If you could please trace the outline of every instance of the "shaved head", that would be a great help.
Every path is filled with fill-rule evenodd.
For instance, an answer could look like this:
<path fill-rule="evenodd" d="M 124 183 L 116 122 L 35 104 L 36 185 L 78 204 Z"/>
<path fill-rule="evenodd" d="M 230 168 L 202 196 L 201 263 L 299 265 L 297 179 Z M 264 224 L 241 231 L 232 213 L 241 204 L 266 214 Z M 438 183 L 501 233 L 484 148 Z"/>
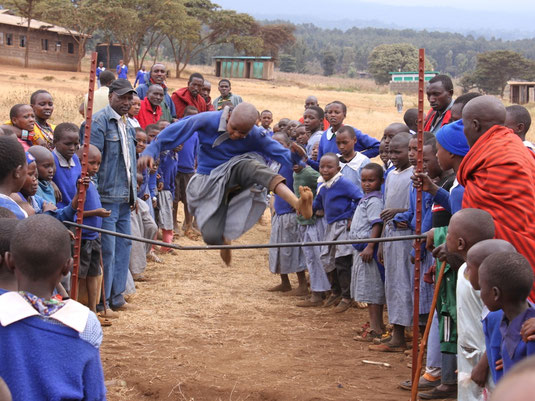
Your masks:
<path fill-rule="evenodd" d="M 38 145 L 33 145 L 28 151 L 29 153 L 33 155 L 35 159 L 37 164 L 39 164 L 48 160 L 52 159 L 52 161 L 54 160 L 51 151 L 49 150 L 45 147 Z"/>
<path fill-rule="evenodd" d="M 466 252 L 475 244 L 481 241 L 494 238 L 495 232 L 495 227 L 492 216 L 484 210 L 471 208 L 462 209 L 453 215 L 450 222 L 446 239 L 446 244 L 448 251 L 453 253 L 462 254 L 466 257 Z"/>
<path fill-rule="evenodd" d="M 318 106 L 318 100 L 316 96 L 312 95 L 310 96 L 308 96 L 305 101 L 305 109 L 307 109 L 312 106 Z"/>
<path fill-rule="evenodd" d="M 408 147 L 409 142 L 413 137 L 410 133 L 406 132 L 400 132 L 394 136 L 391 140 L 390 142 L 390 146 L 406 146 Z M 405 124 L 400 124 L 403 125 Z"/>
<path fill-rule="evenodd" d="M 466 273 L 471 284 L 475 290 L 480 290 L 479 281 L 479 268 L 485 259 L 492 254 L 502 252 L 516 252 L 516 250 L 512 244 L 504 240 L 498 239 L 488 239 L 477 243 L 468 250 L 466 260 L 467 265 L 466 269 Z"/>
<path fill-rule="evenodd" d="M 227 130 L 232 140 L 243 139 L 251 130 L 256 123 L 258 116 L 258 112 L 254 105 L 246 102 L 243 102 L 239 104 L 232 110 L 227 122 Z"/>
<path fill-rule="evenodd" d="M 495 125 L 504 125 L 506 117 L 506 110 L 501 101 L 494 97 L 486 95 L 477 97 L 469 101 L 462 110 L 462 116 L 465 135 L 470 146 L 472 147 L 482 135 Z"/>

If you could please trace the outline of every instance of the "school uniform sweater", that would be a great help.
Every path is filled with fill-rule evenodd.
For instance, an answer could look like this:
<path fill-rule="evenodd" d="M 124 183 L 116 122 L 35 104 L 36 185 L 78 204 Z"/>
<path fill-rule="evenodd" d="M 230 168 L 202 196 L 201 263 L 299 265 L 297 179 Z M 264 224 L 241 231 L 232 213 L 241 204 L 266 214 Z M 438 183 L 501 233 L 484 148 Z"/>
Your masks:
<path fill-rule="evenodd" d="M 39 186 L 36 194 L 40 196 L 46 201 L 51 203 L 56 204 L 56 201 L 54 189 L 50 181 L 46 180 L 39 180 L 38 182 Z"/>
<path fill-rule="evenodd" d="M 174 197 L 175 187 L 175 178 L 177 171 L 177 157 L 175 151 L 166 151 L 161 154 L 159 168 L 159 172 L 161 177 L 160 182 L 163 182 L 163 190 L 170 191 Z"/>
<path fill-rule="evenodd" d="M 275 194 L 274 203 L 274 207 L 276 215 L 282 215 L 295 212 L 291 205 L 279 196 Z M 293 188 L 293 170 L 290 166 L 282 165 L 278 172 L 278 173 L 286 179 L 285 183 L 289 188 Z"/>
<path fill-rule="evenodd" d="M 324 210 L 325 217 L 328 224 L 345 219 L 351 219 L 354 213 L 357 204 L 363 196 L 361 190 L 355 184 L 340 175 L 339 177 L 329 188 L 325 183 L 319 186 L 318 192 L 313 204 L 313 210 Z"/>
<path fill-rule="evenodd" d="M 195 163 L 197 158 L 199 142 L 198 134 L 194 132 L 193 136 L 184 142 L 182 150 L 178 152 L 178 156 L 177 171 L 183 173 L 195 173 Z"/>
<path fill-rule="evenodd" d="M 84 208 L 85 211 L 91 211 L 102 207 L 99 194 L 97 189 L 93 182 L 90 182 L 89 187 L 87 188 L 85 201 Z M 97 228 L 102 228 L 102 217 L 96 216 L 92 216 L 90 217 L 84 217 L 83 224 Z M 93 240 L 98 239 L 99 233 L 91 230 L 83 229 L 82 232 L 82 239 L 89 240 Z"/>
<path fill-rule="evenodd" d="M 213 169 L 225 163 L 236 156 L 251 152 L 257 152 L 282 164 L 293 166 L 293 161 L 289 150 L 283 147 L 280 143 L 261 133 L 260 128 L 255 125 L 244 139 L 230 140 L 226 131 L 226 118 L 228 109 L 222 111 L 201 113 L 178 121 L 170 125 L 160 132 L 156 140 L 152 141 L 143 153 L 156 159 L 162 151 L 172 149 L 183 143 L 197 132 L 199 140 L 199 152 L 197 173 L 209 175 Z"/>
<path fill-rule="evenodd" d="M 76 192 L 76 183 L 81 174 L 81 165 L 78 157 L 75 153 L 69 163 L 55 151 L 52 152 L 56 166 L 56 172 L 53 178 L 53 180 L 56 184 L 62 195 L 62 199 L 61 202 L 57 202 L 57 207 L 62 208 L 70 204 Z"/>

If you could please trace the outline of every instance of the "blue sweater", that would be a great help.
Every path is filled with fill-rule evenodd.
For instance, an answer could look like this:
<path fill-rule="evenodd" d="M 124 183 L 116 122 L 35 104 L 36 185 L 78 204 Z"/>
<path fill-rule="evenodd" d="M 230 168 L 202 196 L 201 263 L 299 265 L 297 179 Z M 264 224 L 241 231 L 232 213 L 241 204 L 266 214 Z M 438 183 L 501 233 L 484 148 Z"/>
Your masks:
<path fill-rule="evenodd" d="M 411 186 L 410 191 L 410 204 L 409 209 L 405 212 L 396 214 L 393 219 L 394 224 L 395 223 L 404 221 L 409 223 L 409 227 L 411 230 L 415 230 L 416 222 L 416 197 L 417 193 L 416 188 Z M 432 227 L 432 211 L 433 197 L 429 193 L 423 192 L 422 195 L 422 222 L 421 229 L 423 233 L 429 231 Z"/>
<path fill-rule="evenodd" d="M 325 217 L 328 224 L 331 224 L 337 221 L 347 219 L 351 219 L 358 203 L 363 196 L 360 188 L 342 176 L 328 189 L 323 183 L 319 188 L 313 204 L 313 210 L 324 210 Z"/>
<path fill-rule="evenodd" d="M 166 127 L 146 149 L 143 154 L 156 159 L 162 151 L 172 149 L 183 143 L 197 132 L 199 139 L 198 173 L 208 175 L 215 168 L 225 163 L 236 156 L 251 152 L 258 152 L 280 163 L 292 166 L 293 164 L 289 150 L 261 132 L 260 127 L 254 126 L 244 139 L 236 140 L 225 139 L 219 145 L 213 146 L 217 138 L 225 132 L 226 122 L 220 124 L 223 111 L 218 112 L 205 112 L 184 118 Z"/>
<path fill-rule="evenodd" d="M 439 188 L 434 198 L 434 202 L 440 205 L 453 215 L 458 211 L 462 209 L 462 202 L 465 188 L 459 184 L 450 190 L 452 191 L 448 191 L 443 188 Z"/>
<path fill-rule="evenodd" d="M 284 200 L 279 196 L 275 194 L 274 203 L 274 208 L 277 215 L 282 215 L 294 212 L 295 210 Z M 285 184 L 290 188 L 293 188 L 293 168 L 286 165 L 282 165 L 278 172 L 279 175 L 283 176 L 286 180 Z"/>
<path fill-rule="evenodd" d="M 102 207 L 99 194 L 97 189 L 93 182 L 89 182 L 91 183 L 87 189 L 85 202 L 84 206 L 84 210 L 87 211 L 98 209 Z M 90 217 L 85 217 L 82 224 L 98 228 L 102 228 L 102 217 L 94 216 Z M 97 239 L 99 235 L 97 232 L 85 229 L 82 229 L 82 239 L 91 240 Z"/>
<path fill-rule="evenodd" d="M 106 400 L 103 372 L 98 349 L 86 341 L 81 339 L 79 333 L 69 327 L 53 324 L 36 317 L 29 317 L 4 327 L 0 326 L 0 375 L 5 381 L 11 391 L 14 401 L 26 401 L 73 400 L 96 401 Z"/>
<path fill-rule="evenodd" d="M 365 155 L 370 159 L 378 155 L 380 142 L 376 139 L 366 134 L 355 128 L 354 130 L 356 135 L 357 141 L 354 148 L 355 150 Z M 319 162 L 324 154 L 331 152 L 337 154 L 339 150 L 336 144 L 336 135 L 333 135 L 330 140 L 327 137 L 327 130 L 322 135 L 319 144 L 317 162 L 309 158 L 307 162 L 310 166 L 319 171 Z"/>
<path fill-rule="evenodd" d="M 175 187 L 175 178 L 177 171 L 177 163 L 176 154 L 172 151 L 164 151 L 160 156 L 159 173 L 161 177 L 160 182 L 163 182 L 163 190 L 171 191 L 174 197 Z"/>
<path fill-rule="evenodd" d="M 75 166 L 73 167 L 61 167 L 57 155 L 53 152 L 52 152 L 56 166 L 56 172 L 53 178 L 53 180 L 56 184 L 62 195 L 62 200 L 55 205 L 59 208 L 62 208 L 70 204 L 76 192 L 76 183 L 81 174 L 81 165 L 77 154 L 73 155 L 72 160 L 74 160 Z"/>
<path fill-rule="evenodd" d="M 199 143 L 198 134 L 194 133 L 192 137 L 183 143 L 183 148 L 178 154 L 178 172 L 185 173 L 195 173 L 195 162 L 197 158 Z"/>

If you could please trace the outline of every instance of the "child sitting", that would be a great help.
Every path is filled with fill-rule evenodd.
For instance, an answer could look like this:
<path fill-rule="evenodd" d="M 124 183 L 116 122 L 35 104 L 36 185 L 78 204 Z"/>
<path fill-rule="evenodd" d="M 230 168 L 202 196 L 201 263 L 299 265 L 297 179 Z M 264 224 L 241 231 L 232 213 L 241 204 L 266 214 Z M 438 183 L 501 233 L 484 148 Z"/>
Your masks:
<path fill-rule="evenodd" d="M 150 124 L 156 124 L 160 119 L 162 115 L 162 109 L 160 105 L 164 98 L 164 90 L 160 85 L 154 84 L 149 86 L 146 97 L 141 101 L 141 107 L 138 114 L 134 117 L 139 121 L 139 125 L 144 129 Z"/>
<path fill-rule="evenodd" d="M 0 136 L 0 206 L 8 209 L 13 212 L 18 219 L 24 219 L 29 215 L 22 208 L 9 196 L 13 193 L 19 192 L 26 180 L 27 176 L 27 165 L 26 156 L 20 143 L 13 136 Z"/>
<path fill-rule="evenodd" d="M 57 201 L 56 198 L 56 192 L 57 186 L 52 182 L 56 168 L 54 158 L 51 152 L 47 148 L 37 145 L 31 147 L 28 152 L 35 158 L 38 176 L 38 185 L 37 194 L 46 201 L 55 205 Z"/>
<path fill-rule="evenodd" d="M 355 185 L 341 175 L 338 157 L 333 153 L 327 153 L 321 158 L 319 171 L 321 176 L 319 189 L 313 204 L 314 212 L 323 210 L 327 224 L 324 240 L 331 241 L 344 240 L 348 239 L 349 228 L 354 212 L 356 203 L 362 198 L 362 191 Z M 350 291 L 353 250 L 352 245 L 332 245 L 330 246 L 322 246 L 321 257 L 324 269 L 330 275 L 332 287 L 331 295 L 325 304 L 325 308 L 336 304 L 335 312 L 343 312 L 351 306 L 351 295 Z"/>
<path fill-rule="evenodd" d="M 361 244 L 352 245 L 355 249 L 353 256 L 353 266 L 351 282 L 351 296 L 357 302 L 367 303 L 370 321 L 369 328 L 364 330 L 355 340 L 371 342 L 375 338 L 380 338 L 385 329 L 383 318 L 383 307 L 386 302 L 384 286 L 384 267 L 377 259 L 377 243 Z M 351 222 L 350 239 L 379 238 L 382 232 L 383 222 L 380 217 L 383 207 L 383 197 L 381 191 L 381 187 L 383 180 L 383 169 L 379 164 L 369 163 L 361 169 L 361 185 L 364 195 L 356 209 Z"/>
<path fill-rule="evenodd" d="M 338 131 L 336 137 L 336 142 L 339 152 L 339 159 L 342 175 L 360 188 L 361 184 L 360 178 L 362 168 L 370 162 L 369 158 L 363 154 L 355 151 L 355 148 L 357 140 L 354 127 L 344 125 Z"/>
<path fill-rule="evenodd" d="M 479 285 L 481 289 L 481 299 L 490 311 L 502 310 L 503 316 L 499 325 L 499 330 L 502 335 L 500 351 L 503 363 L 503 373 L 505 374 L 517 363 L 528 356 L 535 354 L 535 341 L 524 342 L 521 337 L 520 330 L 525 320 L 535 317 L 535 308 L 527 299 L 533 285 L 534 277 L 532 268 L 526 258 L 519 253 L 505 252 L 492 254 L 483 261 L 479 270 Z"/>
<path fill-rule="evenodd" d="M 6 260 L 6 254 L 9 250 L 10 246 L 10 239 L 19 221 L 15 218 L 0 218 L 0 295 L 7 291 L 17 291 L 18 288 L 16 279 L 12 271 L 8 268 Z"/>
<path fill-rule="evenodd" d="M 53 292 L 62 277 L 68 273 L 72 264 L 70 238 L 68 230 L 57 220 L 47 215 L 37 215 L 19 222 L 11 238 L 10 249 L 7 259 L 9 268 L 14 271 L 19 292 L 6 292 L 0 296 L 0 374 L 18 400 L 104 400 L 106 392 L 99 350 L 102 339 L 102 330 L 96 317 L 89 309 L 73 300 L 63 301 L 53 297 Z M 50 366 L 54 367 L 54 379 L 50 380 Z"/>
<path fill-rule="evenodd" d="M 280 275 L 281 283 L 268 291 L 276 291 L 289 292 L 289 295 L 302 296 L 308 293 L 304 262 L 301 248 L 297 247 L 290 247 L 286 248 L 269 248 L 269 268 L 272 273 Z M 282 242 L 297 242 L 299 235 L 296 213 L 292 206 L 279 196 L 275 194 L 274 199 L 274 211 L 271 223 L 271 228 L 270 243 L 274 244 Z M 283 164 L 278 170 L 278 174 L 284 177 L 289 188 L 293 188 L 293 172 L 291 168 Z M 291 142 L 288 136 L 282 133 L 275 133 L 272 139 L 276 141 L 289 150 Z M 297 273 L 299 285 L 296 289 L 292 290 L 288 275 L 292 273 Z"/>
<path fill-rule="evenodd" d="M 45 90 L 37 90 L 30 96 L 30 104 L 33 110 L 35 118 L 34 131 L 35 140 L 41 139 L 45 141 L 45 146 L 49 149 L 53 149 L 53 132 L 55 128 L 55 125 L 48 122 L 51 117 L 54 110 L 54 103 L 51 94 Z"/>
<path fill-rule="evenodd" d="M 81 166 L 79 158 L 76 154 L 79 144 L 79 129 L 75 124 L 69 123 L 61 123 L 56 128 L 54 132 L 54 138 L 53 142 L 54 146 L 53 155 L 56 166 L 56 170 L 53 180 L 61 193 L 61 200 L 57 202 L 58 209 L 64 207 L 70 203 L 76 192 L 76 183 L 81 173 Z"/>

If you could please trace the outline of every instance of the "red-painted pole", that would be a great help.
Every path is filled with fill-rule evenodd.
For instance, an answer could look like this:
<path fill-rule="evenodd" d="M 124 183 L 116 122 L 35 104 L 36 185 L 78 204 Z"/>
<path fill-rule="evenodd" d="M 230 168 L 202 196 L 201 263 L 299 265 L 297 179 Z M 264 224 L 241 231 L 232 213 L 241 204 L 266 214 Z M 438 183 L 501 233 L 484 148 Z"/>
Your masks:
<path fill-rule="evenodd" d="M 421 247 L 422 243 L 421 239 L 417 239 L 414 243 L 415 252 L 414 275 L 414 294 L 413 301 L 414 305 L 413 316 L 413 335 L 412 358 L 412 385 L 413 390 L 411 400 L 416 401 L 417 399 L 414 389 L 417 389 L 417 383 L 419 380 L 417 369 L 419 329 L 419 315 L 420 281 L 421 257 Z M 424 115 L 425 55 L 425 49 L 419 49 L 419 60 L 418 107 L 418 120 L 417 143 L 417 161 L 416 172 L 420 173 L 423 172 L 423 149 Z M 417 187 L 416 210 L 416 216 L 415 235 L 421 235 L 422 213 L 422 191 L 421 186 Z"/>
<path fill-rule="evenodd" d="M 86 118 L 83 147 L 81 162 L 81 179 L 87 176 L 87 163 L 90 140 L 93 102 L 94 88 L 96 77 L 97 53 L 93 52 L 91 57 L 90 72 Z M 77 226 L 76 231 L 73 260 L 73 270 L 71 276 L 71 298 L 77 301 L 78 295 L 78 278 L 82 229 Z M 83 216 L 86 194 L 86 189 L 84 185 L 79 185 L 78 192 L 77 221 L 78 224 L 83 224 Z"/>

